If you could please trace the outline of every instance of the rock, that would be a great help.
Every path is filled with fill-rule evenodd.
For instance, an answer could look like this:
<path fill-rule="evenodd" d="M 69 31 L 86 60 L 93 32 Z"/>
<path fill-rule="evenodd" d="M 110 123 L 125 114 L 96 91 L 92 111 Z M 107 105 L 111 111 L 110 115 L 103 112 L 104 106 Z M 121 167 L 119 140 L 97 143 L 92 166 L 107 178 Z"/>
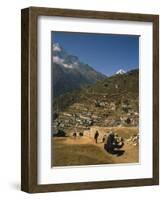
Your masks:
<path fill-rule="evenodd" d="M 137 146 L 139 142 L 139 135 L 134 135 L 125 140 L 127 144 L 134 145 L 132 146 Z"/>

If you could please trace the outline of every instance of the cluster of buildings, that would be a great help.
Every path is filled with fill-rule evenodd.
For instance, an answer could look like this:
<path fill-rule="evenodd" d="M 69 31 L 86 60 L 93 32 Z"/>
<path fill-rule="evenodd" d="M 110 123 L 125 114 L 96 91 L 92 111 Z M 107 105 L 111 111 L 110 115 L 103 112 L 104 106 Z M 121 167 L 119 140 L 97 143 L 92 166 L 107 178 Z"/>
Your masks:
<path fill-rule="evenodd" d="M 138 127 L 139 123 L 139 113 L 133 109 L 131 105 L 129 104 L 124 104 L 124 103 L 117 106 L 115 102 L 111 101 L 111 102 L 96 100 L 94 100 L 92 104 L 88 105 L 87 105 L 80 103 L 76 103 L 70 106 L 68 110 L 61 112 L 58 113 L 53 121 L 52 126 L 53 133 L 54 135 L 58 133 L 58 130 L 62 130 L 66 132 L 78 131 L 82 131 L 90 129 L 90 127 L 94 126 L 107 127 L 115 127 L 119 126 Z"/>

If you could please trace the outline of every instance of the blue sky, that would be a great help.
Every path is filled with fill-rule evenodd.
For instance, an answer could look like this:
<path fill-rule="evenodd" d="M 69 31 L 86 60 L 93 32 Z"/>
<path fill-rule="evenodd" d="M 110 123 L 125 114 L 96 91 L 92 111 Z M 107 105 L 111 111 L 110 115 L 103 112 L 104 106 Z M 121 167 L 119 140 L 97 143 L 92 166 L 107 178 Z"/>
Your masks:
<path fill-rule="evenodd" d="M 120 69 L 124 69 L 126 71 L 133 69 L 138 68 L 139 64 L 139 36 L 131 35 L 124 35 L 102 34 L 78 33 L 66 32 L 52 32 L 52 42 L 59 43 L 68 53 L 76 56 L 83 62 L 88 64 L 96 70 L 104 74 L 109 76 L 113 74 Z"/>

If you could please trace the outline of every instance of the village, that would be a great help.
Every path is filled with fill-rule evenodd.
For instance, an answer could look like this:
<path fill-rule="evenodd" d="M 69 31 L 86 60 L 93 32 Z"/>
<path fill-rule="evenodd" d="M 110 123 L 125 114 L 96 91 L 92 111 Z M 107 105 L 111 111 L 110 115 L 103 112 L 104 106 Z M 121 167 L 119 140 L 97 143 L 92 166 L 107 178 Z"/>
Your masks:
<path fill-rule="evenodd" d="M 75 103 L 68 107 L 70 108 L 56 114 L 55 114 L 52 128 L 53 132 L 53 137 L 52 141 L 54 150 L 53 151 L 54 154 L 53 165 L 57 166 L 72 165 L 92 164 L 113 163 L 134 163 L 138 162 L 139 158 L 138 150 L 139 146 L 139 115 L 137 111 L 132 108 L 131 104 L 127 104 L 123 103 L 117 105 L 117 103 L 112 101 L 111 102 L 104 100 L 106 101 L 95 100 L 89 104 L 79 103 Z M 116 142 L 116 149 L 110 142 L 112 134 L 113 137 L 112 143 Z"/>
<path fill-rule="evenodd" d="M 138 127 L 139 121 L 139 116 L 138 112 L 132 109 L 131 105 L 123 104 L 122 103 L 121 108 L 117 108 L 115 102 L 111 102 L 95 100 L 93 104 L 86 106 L 85 105 L 80 103 L 76 103 L 70 106 L 67 112 L 60 112 L 55 118 L 52 125 L 53 135 L 57 135 L 59 130 L 65 131 L 65 135 L 71 135 L 74 131 L 83 133 L 87 130 L 89 130 L 92 126 L 107 127 Z"/>

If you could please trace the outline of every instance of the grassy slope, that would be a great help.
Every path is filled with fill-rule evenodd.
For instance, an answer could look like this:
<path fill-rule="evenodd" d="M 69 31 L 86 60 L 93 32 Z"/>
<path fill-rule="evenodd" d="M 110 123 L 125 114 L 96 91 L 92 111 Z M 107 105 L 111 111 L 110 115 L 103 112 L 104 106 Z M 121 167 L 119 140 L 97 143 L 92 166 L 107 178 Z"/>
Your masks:
<path fill-rule="evenodd" d="M 139 80 L 139 71 L 137 70 L 133 70 L 123 75 L 116 75 L 97 82 L 95 85 L 89 86 L 80 90 L 75 91 L 70 93 L 68 93 L 59 97 L 55 98 L 54 109 L 55 111 L 59 106 L 59 110 L 62 111 L 66 109 L 71 105 L 74 103 L 78 102 L 79 103 L 83 103 L 87 105 L 91 103 L 93 99 L 101 98 L 105 95 L 110 102 L 113 101 L 117 104 L 120 104 L 121 101 L 132 101 L 132 105 L 137 111 L 138 109 L 138 100 Z M 118 88 L 114 87 L 118 86 Z"/>

